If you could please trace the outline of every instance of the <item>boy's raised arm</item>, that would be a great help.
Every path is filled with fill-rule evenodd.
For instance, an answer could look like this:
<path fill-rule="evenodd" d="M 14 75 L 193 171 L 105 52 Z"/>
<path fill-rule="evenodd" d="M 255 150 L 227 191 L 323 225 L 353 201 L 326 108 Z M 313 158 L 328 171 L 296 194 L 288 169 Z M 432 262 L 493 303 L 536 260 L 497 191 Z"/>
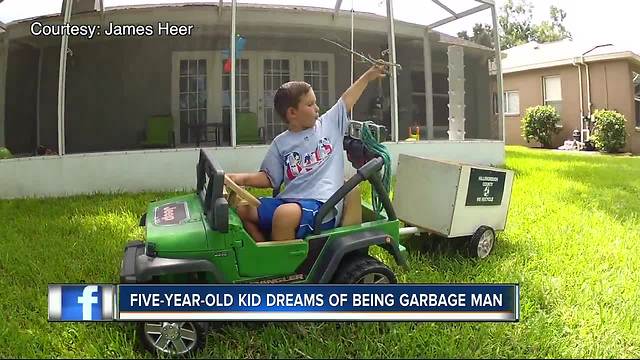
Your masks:
<path fill-rule="evenodd" d="M 353 107 L 360 97 L 366 88 L 369 82 L 376 79 L 380 78 L 385 77 L 384 66 L 380 65 L 375 65 L 370 68 L 356 81 L 345 91 L 341 97 L 348 111 Z"/>

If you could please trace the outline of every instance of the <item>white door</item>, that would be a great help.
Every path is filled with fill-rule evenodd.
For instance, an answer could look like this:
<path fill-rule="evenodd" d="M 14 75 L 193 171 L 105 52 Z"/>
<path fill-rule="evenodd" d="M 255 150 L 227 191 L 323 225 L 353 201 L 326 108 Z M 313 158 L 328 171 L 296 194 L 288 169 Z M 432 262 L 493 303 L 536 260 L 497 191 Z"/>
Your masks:
<path fill-rule="evenodd" d="M 213 120 L 214 114 L 212 110 L 213 94 L 214 52 L 174 52 L 172 59 L 173 64 L 172 75 L 172 113 L 174 120 L 174 130 L 177 144 L 190 144 L 198 142 L 196 134 L 205 130 L 203 125 Z"/>
<path fill-rule="evenodd" d="M 276 112 L 273 105 L 274 96 L 278 88 L 283 84 L 292 80 L 292 68 L 293 60 L 287 56 L 263 56 L 261 60 L 261 90 L 259 104 L 259 109 L 260 123 L 264 124 L 265 142 L 269 143 L 279 134 L 287 129 L 287 125 Z"/>
<path fill-rule="evenodd" d="M 254 52 L 250 51 L 245 51 L 240 58 L 236 59 L 235 104 L 237 112 L 251 112 L 256 113 L 257 103 L 256 88 L 256 58 Z M 231 143 L 230 138 L 231 119 L 230 116 L 230 107 L 231 103 L 230 90 L 230 73 L 229 68 L 224 66 L 226 60 L 221 55 L 219 59 L 222 84 L 221 82 L 222 95 L 220 113 L 223 125 L 223 144 L 228 147 Z M 243 126 L 239 124 L 236 126 Z"/>

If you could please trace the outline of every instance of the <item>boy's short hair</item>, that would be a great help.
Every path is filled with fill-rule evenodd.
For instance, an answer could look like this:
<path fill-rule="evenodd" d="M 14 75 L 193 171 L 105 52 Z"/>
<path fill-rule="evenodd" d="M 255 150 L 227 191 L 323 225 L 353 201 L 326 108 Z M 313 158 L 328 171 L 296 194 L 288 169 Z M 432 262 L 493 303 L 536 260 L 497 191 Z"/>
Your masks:
<path fill-rule="evenodd" d="M 285 83 L 278 88 L 274 97 L 274 107 L 277 113 L 281 116 L 284 121 L 288 123 L 288 120 L 286 114 L 289 107 L 297 108 L 300 101 L 301 97 L 307 94 L 311 88 L 311 85 L 303 81 L 291 81 L 286 83 Z"/>

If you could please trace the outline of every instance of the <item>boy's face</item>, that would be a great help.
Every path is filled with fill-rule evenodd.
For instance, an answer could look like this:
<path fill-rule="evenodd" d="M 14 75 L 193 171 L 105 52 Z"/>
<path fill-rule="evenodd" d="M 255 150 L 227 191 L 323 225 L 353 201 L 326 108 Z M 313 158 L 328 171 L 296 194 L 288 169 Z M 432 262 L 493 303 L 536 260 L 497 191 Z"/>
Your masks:
<path fill-rule="evenodd" d="M 307 93 L 300 98 L 297 108 L 290 107 L 288 110 L 288 119 L 290 126 L 298 130 L 302 130 L 313 127 L 319 116 L 319 108 L 316 104 L 316 97 L 312 88 Z"/>

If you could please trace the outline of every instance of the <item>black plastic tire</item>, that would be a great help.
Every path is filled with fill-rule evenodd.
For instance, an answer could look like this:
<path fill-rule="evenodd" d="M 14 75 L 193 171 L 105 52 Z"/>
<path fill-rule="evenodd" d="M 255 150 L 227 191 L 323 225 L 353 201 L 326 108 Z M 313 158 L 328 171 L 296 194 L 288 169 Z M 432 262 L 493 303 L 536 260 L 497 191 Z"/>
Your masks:
<path fill-rule="evenodd" d="M 145 349 L 154 355 L 164 354 L 173 356 L 190 357 L 202 350 L 206 344 L 208 329 L 208 324 L 205 322 L 142 322 L 138 323 L 137 330 L 138 337 Z M 170 335 L 177 333 L 181 335 L 179 338 L 182 342 L 170 340 Z"/>
<path fill-rule="evenodd" d="M 332 283 L 349 284 L 383 284 L 390 283 L 394 284 L 398 282 L 395 275 L 385 264 L 374 258 L 368 255 L 356 254 L 357 255 L 348 256 L 344 258 L 333 279 Z"/>
<path fill-rule="evenodd" d="M 473 258 L 483 259 L 487 257 L 491 252 L 495 246 L 496 240 L 496 236 L 495 231 L 491 227 L 482 225 L 484 226 L 480 226 L 470 238 L 467 245 L 467 255 Z M 481 247 L 481 241 L 483 245 Z"/>

